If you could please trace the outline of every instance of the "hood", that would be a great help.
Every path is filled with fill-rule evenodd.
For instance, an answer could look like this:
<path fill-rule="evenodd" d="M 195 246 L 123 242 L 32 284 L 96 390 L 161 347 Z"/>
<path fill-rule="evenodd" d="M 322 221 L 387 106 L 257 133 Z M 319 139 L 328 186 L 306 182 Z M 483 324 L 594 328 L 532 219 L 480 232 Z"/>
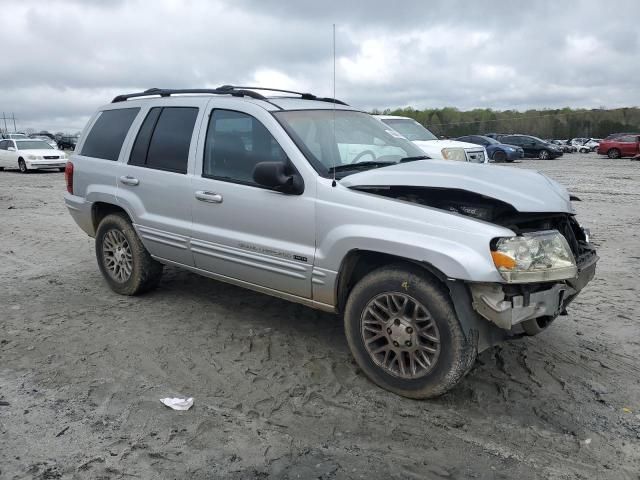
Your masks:
<path fill-rule="evenodd" d="M 444 140 L 415 141 L 412 142 L 421 148 L 425 147 L 430 148 L 436 147 L 440 150 L 444 148 L 461 148 L 477 150 L 481 150 L 484 148 L 480 145 L 472 144 L 473 143 L 462 142 L 455 140 L 450 140 L 446 139 Z"/>
<path fill-rule="evenodd" d="M 347 176 L 339 182 L 346 187 L 383 186 L 402 186 L 456 189 L 472 192 L 502 201 L 511 205 L 520 212 L 574 213 L 567 190 L 561 185 L 536 171 L 483 164 L 433 160 L 423 160 L 375 169 Z"/>

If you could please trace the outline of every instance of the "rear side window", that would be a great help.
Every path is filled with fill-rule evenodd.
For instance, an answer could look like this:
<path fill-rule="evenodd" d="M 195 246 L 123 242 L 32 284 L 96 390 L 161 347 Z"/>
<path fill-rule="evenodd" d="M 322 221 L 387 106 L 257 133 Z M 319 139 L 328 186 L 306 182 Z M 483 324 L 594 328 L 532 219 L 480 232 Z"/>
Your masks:
<path fill-rule="evenodd" d="M 130 156 L 129 164 L 179 173 L 186 173 L 187 169 L 189 150 L 196 119 L 198 114 L 198 107 L 155 107 L 150 110 L 139 131 Z"/>
<path fill-rule="evenodd" d="M 80 155 L 114 161 L 117 160 L 125 138 L 133 121 L 140 110 L 139 108 L 128 108 L 124 109 L 108 110 L 102 112 L 94 124 L 85 141 Z"/>

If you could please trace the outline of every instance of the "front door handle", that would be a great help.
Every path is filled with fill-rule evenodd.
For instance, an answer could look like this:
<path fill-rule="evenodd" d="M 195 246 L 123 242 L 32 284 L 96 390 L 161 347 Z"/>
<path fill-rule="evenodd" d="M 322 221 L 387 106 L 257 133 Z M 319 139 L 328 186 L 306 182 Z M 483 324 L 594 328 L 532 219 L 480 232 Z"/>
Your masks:
<path fill-rule="evenodd" d="M 126 185 L 132 186 L 136 186 L 139 184 L 139 180 L 137 178 L 130 176 L 121 176 L 119 180 L 120 180 L 120 182 Z"/>
<path fill-rule="evenodd" d="M 209 203 L 222 203 L 223 199 L 222 195 L 214 192 L 206 191 L 195 191 L 195 198 L 198 200 Z"/>

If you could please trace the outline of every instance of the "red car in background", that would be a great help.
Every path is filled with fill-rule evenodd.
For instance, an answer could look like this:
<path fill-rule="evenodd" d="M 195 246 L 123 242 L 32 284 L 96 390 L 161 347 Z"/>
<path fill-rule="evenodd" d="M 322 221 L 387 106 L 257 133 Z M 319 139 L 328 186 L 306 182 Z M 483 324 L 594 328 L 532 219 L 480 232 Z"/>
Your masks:
<path fill-rule="evenodd" d="M 605 155 L 612 159 L 624 157 L 633 157 L 640 154 L 640 134 L 624 134 L 624 135 L 614 138 L 603 140 L 599 145 L 597 152 L 598 154 Z"/>

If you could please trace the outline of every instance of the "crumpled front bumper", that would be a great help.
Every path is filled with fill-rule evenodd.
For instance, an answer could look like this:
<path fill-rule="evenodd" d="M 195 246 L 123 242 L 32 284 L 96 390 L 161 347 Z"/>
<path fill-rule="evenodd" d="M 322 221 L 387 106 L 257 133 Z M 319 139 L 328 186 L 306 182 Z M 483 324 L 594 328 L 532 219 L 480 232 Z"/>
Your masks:
<path fill-rule="evenodd" d="M 528 320 L 543 317 L 549 317 L 554 318 L 563 312 L 568 305 L 594 276 L 598 259 L 598 255 L 594 253 L 578 265 L 578 275 L 574 278 L 563 282 L 550 284 L 531 292 L 524 292 L 520 295 L 506 295 L 503 284 L 487 283 L 470 284 L 473 310 L 502 329 L 509 330 L 514 326 Z"/>

